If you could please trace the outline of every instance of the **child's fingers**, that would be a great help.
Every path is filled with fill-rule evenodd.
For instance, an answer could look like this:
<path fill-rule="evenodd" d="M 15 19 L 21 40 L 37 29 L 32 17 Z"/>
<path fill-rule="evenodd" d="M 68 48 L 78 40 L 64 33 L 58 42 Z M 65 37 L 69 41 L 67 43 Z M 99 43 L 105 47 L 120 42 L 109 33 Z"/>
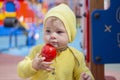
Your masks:
<path fill-rule="evenodd" d="M 90 74 L 89 76 L 87 73 L 83 72 L 81 75 L 82 80 L 91 80 Z"/>
<path fill-rule="evenodd" d="M 48 69 L 53 69 L 50 65 L 53 63 L 51 62 L 42 62 L 42 67 L 45 69 L 50 68 Z"/>
<path fill-rule="evenodd" d="M 37 52 L 36 57 L 40 62 L 45 60 L 45 57 L 43 57 L 38 53 Z"/>
<path fill-rule="evenodd" d="M 56 69 L 52 66 L 50 66 L 45 69 L 48 71 L 54 70 Z"/>
<path fill-rule="evenodd" d="M 45 57 L 39 57 L 39 61 L 41 62 L 45 60 Z"/>
<path fill-rule="evenodd" d="M 47 70 L 48 72 L 53 70 L 55 69 L 50 68 L 46 68 L 46 72 Z"/>
<path fill-rule="evenodd" d="M 36 57 L 40 57 L 40 54 L 38 53 L 37 52 Z"/>
<path fill-rule="evenodd" d="M 47 62 L 43 61 L 42 63 L 46 65 L 50 65 L 54 62 Z"/>
<path fill-rule="evenodd" d="M 86 80 L 92 80 L 91 77 L 87 77 L 89 78 Z"/>
<path fill-rule="evenodd" d="M 44 61 L 45 59 L 45 57 L 40 56 L 39 53 L 36 55 L 36 57 L 38 60 L 38 65 L 40 69 L 44 69 L 45 70 L 50 71 L 54 69 L 54 67 L 49 66 L 54 62 L 48 62 Z"/>
<path fill-rule="evenodd" d="M 54 70 L 54 67 L 51 66 L 46 64 L 45 66 L 45 64 L 43 65 L 38 66 L 42 69 L 49 71 Z"/>

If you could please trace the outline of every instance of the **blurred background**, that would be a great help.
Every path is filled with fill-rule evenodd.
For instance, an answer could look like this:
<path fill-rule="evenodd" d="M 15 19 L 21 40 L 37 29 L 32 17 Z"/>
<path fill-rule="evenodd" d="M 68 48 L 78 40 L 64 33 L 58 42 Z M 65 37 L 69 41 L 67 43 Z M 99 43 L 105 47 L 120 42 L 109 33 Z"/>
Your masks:
<path fill-rule="evenodd" d="M 87 29 L 86 29 L 88 25 L 87 18 L 88 20 L 87 16 L 89 9 L 89 3 L 88 5 L 89 0 L 0 0 L 0 80 L 22 80 L 17 76 L 16 67 L 19 61 L 21 61 L 24 57 L 28 55 L 31 48 L 35 46 L 36 45 L 41 44 L 44 42 L 42 38 L 43 34 L 43 30 L 42 32 L 43 26 L 43 20 L 46 13 L 49 9 L 61 3 L 64 3 L 68 5 L 72 9 L 76 16 L 77 26 L 76 25 L 77 30 L 77 34 L 75 40 L 71 43 L 69 45 L 74 47 L 78 49 L 80 51 L 86 56 L 87 50 Z M 111 65 L 107 64 L 105 66 L 105 75 L 108 76 L 112 76 L 116 78 L 116 80 L 120 80 L 120 77 L 117 75 L 120 74 L 120 68 L 119 70 L 120 64 L 115 64 Z M 104 0 L 104 9 L 108 9 L 110 5 L 110 0 Z"/>
<path fill-rule="evenodd" d="M 25 56 L 29 53 L 29 49 L 34 46 L 38 44 L 43 43 L 42 36 L 42 32 L 43 22 L 42 24 L 45 15 L 48 10 L 53 7 L 61 3 L 63 3 L 68 4 L 75 13 L 78 14 L 77 24 L 76 28 L 77 26 L 79 36 L 81 35 L 82 30 L 80 30 L 80 10 L 79 10 L 80 5 L 79 2 L 77 7 L 75 6 L 77 2 L 76 2 L 72 0 L 7 0 L 3 1 L 1 0 L 0 3 L 0 51 L 3 53 L 7 53 L 15 55 Z M 77 38 L 71 45 L 77 48 L 82 51 L 81 46 L 83 45 L 81 44 L 80 46 L 80 39 L 83 39 L 79 37 L 76 37 Z M 75 43 L 77 44 L 72 44 Z M 74 2 L 74 6 L 73 4 Z M 78 13 L 77 11 L 78 9 Z M 6 42 L 3 42 L 4 41 Z"/>

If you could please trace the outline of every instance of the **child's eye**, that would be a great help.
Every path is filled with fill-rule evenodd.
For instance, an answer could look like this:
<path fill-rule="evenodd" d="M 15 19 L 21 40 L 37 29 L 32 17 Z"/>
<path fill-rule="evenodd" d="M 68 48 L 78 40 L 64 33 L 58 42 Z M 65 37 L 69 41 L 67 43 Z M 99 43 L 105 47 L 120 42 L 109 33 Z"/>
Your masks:
<path fill-rule="evenodd" d="M 50 30 L 46 30 L 47 33 L 50 33 Z"/>
<path fill-rule="evenodd" d="M 58 34 L 63 33 L 63 31 L 57 31 Z"/>

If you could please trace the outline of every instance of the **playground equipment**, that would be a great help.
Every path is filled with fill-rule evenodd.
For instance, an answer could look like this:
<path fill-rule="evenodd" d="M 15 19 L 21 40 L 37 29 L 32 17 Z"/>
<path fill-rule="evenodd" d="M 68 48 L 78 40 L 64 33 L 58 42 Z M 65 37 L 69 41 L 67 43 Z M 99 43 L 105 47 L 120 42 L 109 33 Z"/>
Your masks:
<path fill-rule="evenodd" d="M 120 24 L 119 20 L 120 21 L 119 17 L 120 11 L 120 1 L 118 0 L 111 0 L 110 3 L 110 7 L 106 10 L 104 10 L 104 0 L 89 0 L 91 17 L 90 18 L 91 24 L 88 25 L 90 25 L 89 32 L 89 42 L 90 64 L 90 68 L 95 78 L 95 80 L 109 80 L 105 77 L 104 72 L 104 64 L 109 64 L 120 63 L 120 59 L 119 56 L 120 56 L 119 37 L 120 30 L 119 28 Z M 114 80 L 116 79 L 111 79 Z"/>
<path fill-rule="evenodd" d="M 111 75 L 109 78 L 105 76 L 104 71 L 104 64 L 111 64 L 120 63 L 120 44 L 120 28 L 119 30 L 120 22 L 120 1 L 118 0 L 110 0 L 110 6 L 109 8 L 104 10 L 104 6 L 107 6 L 105 5 L 104 4 L 104 0 L 81 0 L 82 4 L 82 11 L 85 11 L 81 14 L 82 18 L 81 21 L 83 25 L 80 26 L 83 28 L 83 50 L 87 50 L 85 51 L 86 57 L 86 61 L 95 78 L 95 80 L 110 80 Z M 85 17 L 83 17 L 83 13 L 85 13 Z M 111 79 L 111 80 L 115 80 L 116 79 Z"/>
<path fill-rule="evenodd" d="M 96 10 L 92 12 L 92 49 L 93 57 L 92 57 L 94 62 L 97 64 L 114 63 L 119 63 L 120 61 L 120 57 L 119 59 L 120 55 L 119 53 L 120 51 L 120 5 L 119 0 L 111 0 L 109 9 L 105 10 Z"/>
<path fill-rule="evenodd" d="M 34 26 L 33 26 L 35 23 L 35 17 L 36 13 L 30 8 L 30 6 L 26 0 L 0 0 L 0 32 L 1 30 L 0 36 L 9 36 L 9 48 L 13 47 L 11 46 L 12 42 L 12 36 L 15 36 L 15 45 L 17 48 L 17 39 L 18 35 L 26 35 L 27 38 L 25 46 L 27 43 L 27 46 L 32 46 L 36 44 L 36 40 L 34 36 L 35 36 L 37 28 Z M 32 31 L 33 32 L 32 36 L 29 36 L 29 33 L 30 35 Z M 27 34 L 24 34 L 25 33 Z"/>
<path fill-rule="evenodd" d="M 7 0 L 3 2 L 3 5 L 4 17 L 5 15 L 4 20 L 4 24 L 3 22 L 5 28 L 6 27 L 13 27 L 18 26 L 17 23 L 18 25 L 18 21 L 16 17 L 16 11 L 18 7 L 15 6 L 19 4 L 15 1 L 9 0 Z"/>

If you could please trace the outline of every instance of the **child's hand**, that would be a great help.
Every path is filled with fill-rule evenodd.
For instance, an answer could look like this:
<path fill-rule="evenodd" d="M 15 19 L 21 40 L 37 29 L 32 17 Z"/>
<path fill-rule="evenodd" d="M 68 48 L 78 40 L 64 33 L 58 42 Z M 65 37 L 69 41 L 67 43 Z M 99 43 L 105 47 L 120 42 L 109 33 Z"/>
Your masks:
<path fill-rule="evenodd" d="M 39 55 L 38 55 L 33 59 L 32 66 L 33 68 L 37 70 L 43 69 L 44 70 L 50 71 L 54 69 L 52 66 L 49 66 L 53 63 L 52 62 L 48 62 L 44 61 L 45 59 L 45 57 L 39 57 Z"/>
<path fill-rule="evenodd" d="M 92 80 L 91 76 L 84 72 L 81 74 L 81 80 Z"/>

